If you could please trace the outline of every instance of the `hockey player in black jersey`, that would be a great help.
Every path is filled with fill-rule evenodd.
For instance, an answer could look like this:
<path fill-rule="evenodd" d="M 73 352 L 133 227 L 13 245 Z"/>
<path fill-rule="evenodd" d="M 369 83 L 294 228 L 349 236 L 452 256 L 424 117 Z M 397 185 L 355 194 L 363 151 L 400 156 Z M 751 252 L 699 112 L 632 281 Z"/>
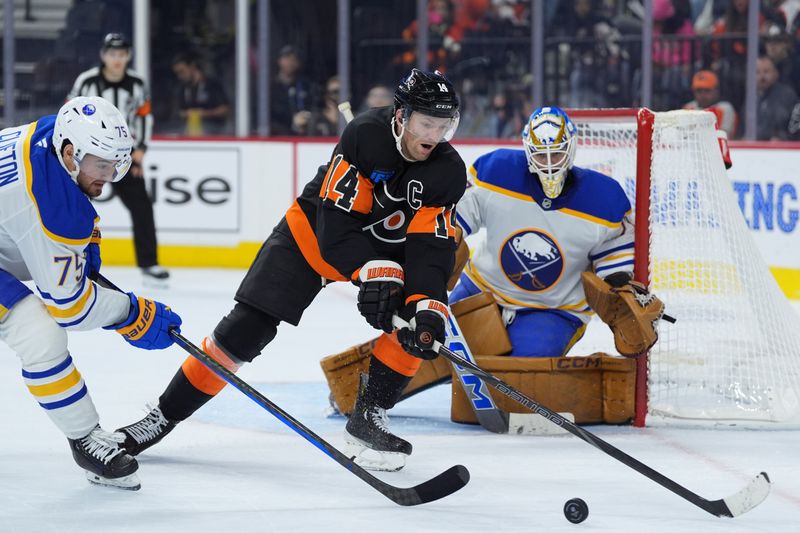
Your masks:
<path fill-rule="evenodd" d="M 347 125 L 328 163 L 322 166 L 266 240 L 235 295 L 235 307 L 202 342 L 203 350 L 232 371 L 255 358 L 274 337 L 281 320 L 297 326 L 302 314 L 327 282 L 349 281 L 359 285 L 358 308 L 370 325 L 385 332 L 377 342 L 365 386 L 361 388 L 354 411 L 346 426 L 347 453 L 366 469 L 399 470 L 412 450 L 411 444 L 388 431 L 386 414 L 424 360 L 437 356 L 431 349 L 434 340 L 444 341 L 447 306 L 446 282 L 453 268 L 455 247 L 455 206 L 466 188 L 466 166 L 449 142 L 459 122 L 459 102 L 452 83 L 440 73 L 414 70 L 396 88 L 394 105 L 367 111 Z M 119 430 L 127 434 L 126 451 L 134 455 L 151 446 L 218 393 L 226 383 L 194 358 L 189 356 L 145 419 Z M 390 318 L 397 312 L 415 328 L 393 332 Z"/>

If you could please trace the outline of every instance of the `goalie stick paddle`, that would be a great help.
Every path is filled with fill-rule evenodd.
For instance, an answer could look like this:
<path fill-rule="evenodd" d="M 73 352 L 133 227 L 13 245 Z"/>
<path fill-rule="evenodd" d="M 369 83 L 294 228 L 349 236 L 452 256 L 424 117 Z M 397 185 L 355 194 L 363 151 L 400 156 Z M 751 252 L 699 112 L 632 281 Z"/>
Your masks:
<path fill-rule="evenodd" d="M 355 463 L 341 452 L 233 373 L 227 369 L 175 330 L 171 330 L 170 335 L 178 345 L 223 379 L 289 427 L 325 454 L 392 501 L 403 506 L 412 506 L 431 502 L 447 496 L 459 490 L 468 483 L 470 477 L 468 469 L 461 465 L 456 465 L 441 473 L 433 478 L 413 487 L 404 488 L 391 485 L 379 479 Z M 114 290 L 122 292 L 118 287 L 100 273 L 96 273 L 93 277 L 98 283 Z"/>
<path fill-rule="evenodd" d="M 729 497 L 717 500 L 709 500 L 700 496 L 648 466 L 555 412 L 548 409 L 515 389 L 490 373 L 473 364 L 435 340 L 433 347 L 439 354 L 453 363 L 463 367 L 484 380 L 501 393 L 581 439 L 659 484 L 698 507 L 713 515 L 720 517 L 735 517 L 750 511 L 764 501 L 769 493 L 771 485 L 767 473 L 762 472 L 748 483 L 745 487 Z M 395 328 L 409 327 L 408 323 L 396 315 L 392 318 Z"/>
<path fill-rule="evenodd" d="M 459 380 L 460 384 L 479 423 L 485 429 L 494 433 L 508 433 L 509 427 L 508 416 L 497 408 L 488 390 L 488 386 L 477 376 L 470 373 L 464 368 L 451 360 L 450 362 L 454 369 Z M 464 359 L 470 362 L 475 362 L 470 349 L 460 330 L 459 326 L 448 305 L 448 328 L 446 342 L 448 349 L 459 354 Z"/>

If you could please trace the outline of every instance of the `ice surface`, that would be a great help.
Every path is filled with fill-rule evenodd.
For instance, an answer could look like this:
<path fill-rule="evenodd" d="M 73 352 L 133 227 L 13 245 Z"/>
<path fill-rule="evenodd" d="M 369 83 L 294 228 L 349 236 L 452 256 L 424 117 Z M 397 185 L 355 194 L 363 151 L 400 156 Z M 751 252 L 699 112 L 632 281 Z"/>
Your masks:
<path fill-rule="evenodd" d="M 457 463 L 469 467 L 472 479 L 464 489 L 441 501 L 413 508 L 398 507 L 320 452 L 239 392 L 228 388 L 139 460 L 142 491 L 131 493 L 89 485 L 71 458 L 67 443 L 24 388 L 16 356 L 0 343 L 0 425 L 0 532 L 193 532 L 396 532 L 533 531 L 764 532 L 800 531 L 800 431 L 780 431 L 611 427 L 589 427 L 599 436 L 709 500 L 725 497 L 739 490 L 760 471 L 767 471 L 774 483 L 772 494 L 760 507 L 736 519 L 715 518 L 582 441 L 571 436 L 547 437 L 496 436 L 474 427 L 449 422 L 448 386 L 437 387 L 403 402 L 391 412 L 392 428 L 415 445 L 405 470 L 378 476 L 397 486 L 412 486 Z M 337 283 L 325 289 L 297 328 L 282 324 L 277 338 L 254 363 L 243 368 L 239 375 L 331 443 L 341 447 L 344 418 L 326 418 L 327 390 L 318 359 L 375 335 L 356 312 L 353 287 Z M 129 347 L 115 332 L 70 333 L 70 350 L 89 387 L 107 430 L 141 418 L 145 401 L 156 399 L 186 355 L 177 346 L 163 352 L 146 352 Z M 104 273 L 121 286 L 168 303 L 184 317 L 184 335 L 198 342 L 232 306 L 232 298 L 243 271 L 174 269 L 170 291 L 144 291 L 137 269 L 104 268 Z M 573 353 L 588 353 L 611 346 L 610 336 L 602 325 L 593 324 Z M 589 518 L 577 526 L 566 521 L 561 508 L 571 497 L 582 497 L 589 506 Z"/>

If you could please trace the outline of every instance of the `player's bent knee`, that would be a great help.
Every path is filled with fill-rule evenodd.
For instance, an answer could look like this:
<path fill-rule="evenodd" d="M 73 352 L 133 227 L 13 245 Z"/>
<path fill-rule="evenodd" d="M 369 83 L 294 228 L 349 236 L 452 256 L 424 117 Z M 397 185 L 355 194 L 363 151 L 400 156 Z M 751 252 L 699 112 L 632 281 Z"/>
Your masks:
<path fill-rule="evenodd" d="M 243 362 L 250 362 L 259 355 L 265 346 L 274 339 L 277 332 L 278 319 L 244 303 L 238 302 L 230 313 L 221 320 L 214 331 L 214 340 L 227 352 Z"/>
<path fill-rule="evenodd" d="M 35 295 L 30 295 L 16 303 L 10 311 L 3 324 L 3 339 L 17 354 L 21 361 L 24 368 L 33 370 L 38 365 L 47 364 L 66 355 L 68 351 L 66 331 L 58 325 L 50 315 L 41 301 Z"/>

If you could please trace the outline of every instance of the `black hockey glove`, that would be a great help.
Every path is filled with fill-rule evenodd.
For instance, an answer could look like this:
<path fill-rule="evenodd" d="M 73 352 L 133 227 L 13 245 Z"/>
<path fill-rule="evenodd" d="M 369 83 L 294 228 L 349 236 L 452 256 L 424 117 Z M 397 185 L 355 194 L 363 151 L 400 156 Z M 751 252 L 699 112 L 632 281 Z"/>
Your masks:
<path fill-rule="evenodd" d="M 366 263 L 359 271 L 359 277 L 358 310 L 371 326 L 389 333 L 393 331 L 391 320 L 393 315 L 402 306 L 404 299 L 403 290 L 404 278 L 403 269 L 398 263 L 388 260 L 373 260 Z"/>
<path fill-rule="evenodd" d="M 445 336 L 445 329 L 448 311 L 446 305 L 436 300 L 424 299 L 406 305 L 399 315 L 408 322 L 410 327 L 402 328 L 397 331 L 397 338 L 404 349 L 413 356 L 428 360 L 436 359 L 438 352 L 433 350 L 434 340 L 444 344 Z"/>

